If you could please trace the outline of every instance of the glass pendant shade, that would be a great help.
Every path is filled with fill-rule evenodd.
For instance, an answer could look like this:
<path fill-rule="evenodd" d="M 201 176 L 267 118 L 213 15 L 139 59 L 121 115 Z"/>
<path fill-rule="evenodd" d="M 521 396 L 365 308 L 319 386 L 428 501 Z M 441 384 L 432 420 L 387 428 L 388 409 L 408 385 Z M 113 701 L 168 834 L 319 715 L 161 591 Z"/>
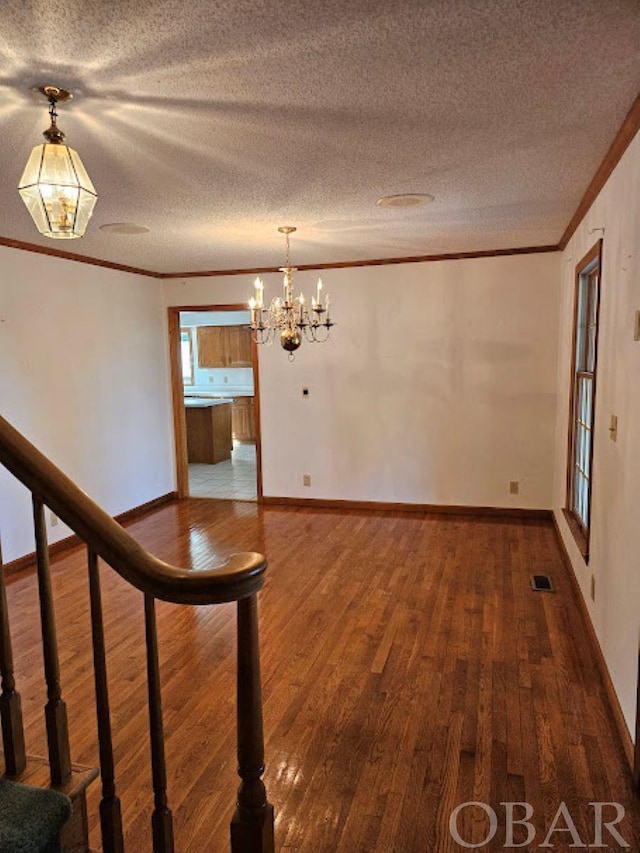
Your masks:
<path fill-rule="evenodd" d="M 33 148 L 18 187 L 21 196 L 40 233 L 50 238 L 69 239 L 80 237 L 84 234 L 97 200 L 97 193 L 77 152 L 63 143 L 46 143 Z"/>

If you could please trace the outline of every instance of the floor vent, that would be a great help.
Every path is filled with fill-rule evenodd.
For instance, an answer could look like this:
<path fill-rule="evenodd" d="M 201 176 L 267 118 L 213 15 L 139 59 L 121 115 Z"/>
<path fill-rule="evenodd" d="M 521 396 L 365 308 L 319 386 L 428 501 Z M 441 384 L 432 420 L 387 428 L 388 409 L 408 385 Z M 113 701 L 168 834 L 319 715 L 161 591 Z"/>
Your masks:
<path fill-rule="evenodd" d="M 554 590 L 553 584 L 549 576 L 536 574 L 531 576 L 531 586 L 534 591 L 544 591 L 553 592 Z"/>

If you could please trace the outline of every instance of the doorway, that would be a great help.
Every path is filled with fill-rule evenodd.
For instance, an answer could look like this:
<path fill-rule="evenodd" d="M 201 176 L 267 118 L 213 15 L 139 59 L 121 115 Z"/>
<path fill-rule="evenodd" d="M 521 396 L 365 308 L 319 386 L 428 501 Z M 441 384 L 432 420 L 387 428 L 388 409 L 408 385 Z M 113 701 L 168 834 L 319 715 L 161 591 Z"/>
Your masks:
<path fill-rule="evenodd" d="M 171 375 L 178 496 L 261 501 L 262 493 L 260 440 L 259 383 L 257 348 L 249 329 L 249 313 L 245 304 L 172 307 L 168 309 Z"/>

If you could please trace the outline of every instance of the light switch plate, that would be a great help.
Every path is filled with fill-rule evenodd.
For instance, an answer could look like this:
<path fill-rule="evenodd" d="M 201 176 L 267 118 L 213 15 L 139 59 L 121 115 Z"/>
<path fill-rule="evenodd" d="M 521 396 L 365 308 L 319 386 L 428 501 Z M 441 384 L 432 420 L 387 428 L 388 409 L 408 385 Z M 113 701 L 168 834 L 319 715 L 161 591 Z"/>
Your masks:
<path fill-rule="evenodd" d="M 618 430 L 617 416 L 611 415 L 610 427 L 609 428 L 610 436 L 611 440 L 616 441 L 617 439 L 617 428 Z"/>

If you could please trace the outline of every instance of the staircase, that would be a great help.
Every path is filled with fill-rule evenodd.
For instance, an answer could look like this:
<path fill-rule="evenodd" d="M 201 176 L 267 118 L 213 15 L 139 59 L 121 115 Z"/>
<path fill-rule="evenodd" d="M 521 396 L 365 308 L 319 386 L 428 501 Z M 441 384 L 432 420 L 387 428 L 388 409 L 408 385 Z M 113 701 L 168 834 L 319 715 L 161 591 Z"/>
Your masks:
<path fill-rule="evenodd" d="M 124 853 L 125 848 L 114 761 L 98 559 L 102 560 L 144 596 L 149 723 L 154 808 L 150 828 L 154 853 L 171 853 L 174 849 L 173 820 L 168 801 L 155 599 L 186 605 L 237 602 L 237 750 L 240 784 L 230 827 L 231 853 L 274 853 L 274 815 L 263 784 L 264 756 L 258 632 L 257 595 L 264 582 L 266 559 L 258 553 L 233 554 L 224 564 L 196 572 L 164 563 L 143 549 L 130 535 L 0 416 L 0 462 L 32 493 L 38 587 L 47 701 L 44 708 L 48 753 L 47 759 L 26 757 L 20 697 L 15 680 L 7 598 L 0 552 L 0 706 L 5 774 L 0 780 L 0 850 L 15 853 L 87 853 L 89 847 L 85 791 L 99 773 L 101 784 L 100 820 L 103 853 Z M 99 771 L 71 764 L 66 707 L 62 695 L 44 506 L 48 507 L 86 543 L 97 716 L 96 725 L 100 759 Z M 46 822 L 30 821 L 15 818 L 19 814 L 48 816 Z M 3 837 L 12 840 L 3 846 Z"/>

